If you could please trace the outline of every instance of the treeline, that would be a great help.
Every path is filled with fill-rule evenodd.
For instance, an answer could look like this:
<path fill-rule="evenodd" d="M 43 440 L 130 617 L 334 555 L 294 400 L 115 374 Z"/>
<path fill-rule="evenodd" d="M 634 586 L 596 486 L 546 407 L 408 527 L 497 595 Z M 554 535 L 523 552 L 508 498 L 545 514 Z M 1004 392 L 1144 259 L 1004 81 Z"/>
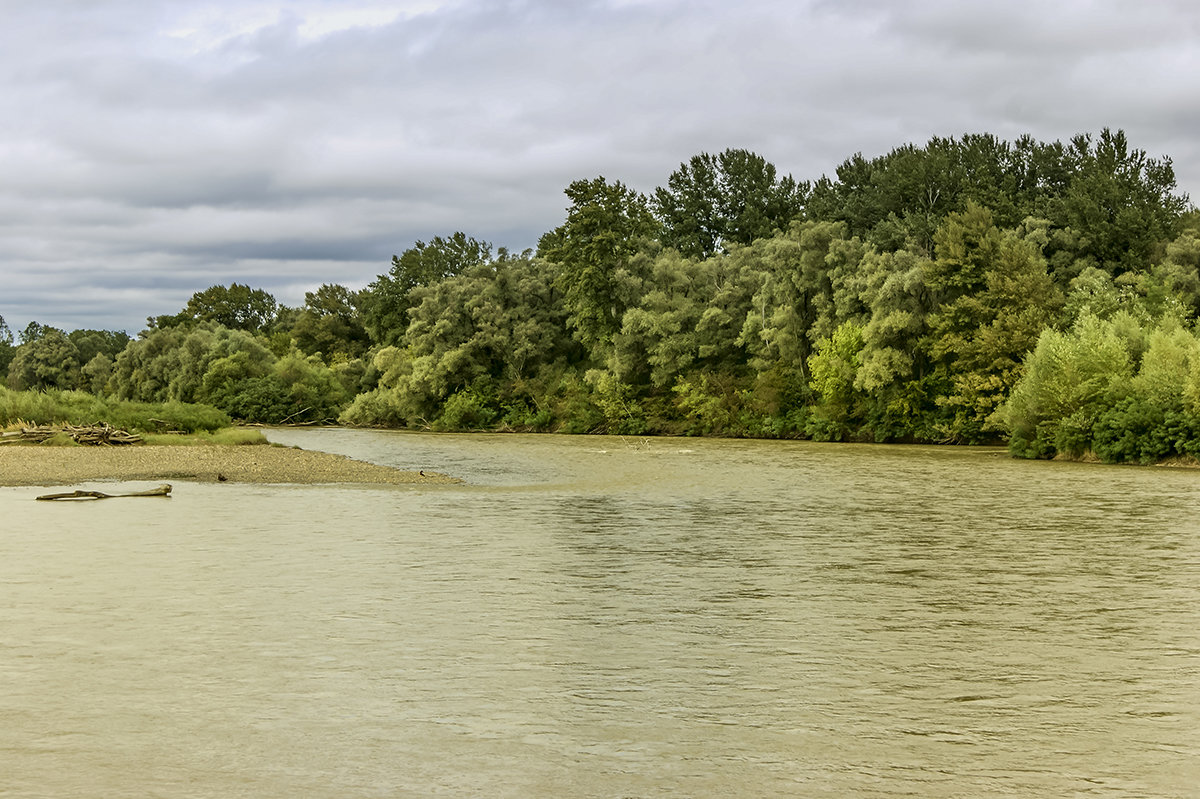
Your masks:
<path fill-rule="evenodd" d="M 103 331 L 64 332 L 32 324 L 14 340 L 0 326 L 0 361 L 10 389 L 79 389 L 123 400 L 207 403 L 237 418 L 264 422 L 315 421 L 442 430 L 480 429 L 782 437 L 834 440 L 975 443 L 1008 440 L 1014 454 L 1030 457 L 1095 454 L 1110 462 L 1200 455 L 1200 216 L 1177 189 L 1171 163 L 1130 146 L 1123 133 L 1107 130 L 1063 143 L 974 135 L 903 146 L 873 160 L 856 155 L 816 182 L 795 181 L 755 153 L 739 150 L 693 156 L 648 196 L 603 177 L 571 183 L 564 223 L 541 237 L 536 251 L 513 253 L 462 233 L 416 243 L 361 292 L 330 284 L 306 295 L 303 308 L 281 307 L 268 293 L 237 284 L 199 291 L 178 314 L 154 317 L 134 341 Z"/>

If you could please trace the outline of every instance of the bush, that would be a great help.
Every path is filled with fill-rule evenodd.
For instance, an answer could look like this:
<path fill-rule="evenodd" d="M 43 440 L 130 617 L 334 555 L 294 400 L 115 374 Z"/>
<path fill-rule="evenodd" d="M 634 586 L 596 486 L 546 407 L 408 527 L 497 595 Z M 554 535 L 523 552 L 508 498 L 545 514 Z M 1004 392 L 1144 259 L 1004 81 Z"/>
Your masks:
<path fill-rule="evenodd" d="M 456 393 L 447 400 L 440 415 L 433 423 L 433 429 L 437 431 L 462 431 L 488 429 L 498 417 L 497 411 L 490 407 L 483 397 L 471 390 L 464 390 Z"/>

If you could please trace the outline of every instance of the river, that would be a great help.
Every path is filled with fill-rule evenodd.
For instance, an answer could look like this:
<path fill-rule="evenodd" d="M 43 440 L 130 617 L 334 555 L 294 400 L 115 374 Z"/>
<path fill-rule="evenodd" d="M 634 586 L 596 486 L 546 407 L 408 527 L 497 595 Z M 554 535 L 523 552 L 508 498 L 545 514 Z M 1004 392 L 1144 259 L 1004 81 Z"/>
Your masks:
<path fill-rule="evenodd" d="M 835 445 L 793 442 L 438 434 L 332 430 L 270 430 L 271 440 L 463 477 L 458 486 L 320 487 L 176 483 L 173 498 L 38 504 L 38 488 L 0 488 L 0 797 L 525 797 L 1200 797 L 1200 471 L 1012 461 L 995 449 Z"/>

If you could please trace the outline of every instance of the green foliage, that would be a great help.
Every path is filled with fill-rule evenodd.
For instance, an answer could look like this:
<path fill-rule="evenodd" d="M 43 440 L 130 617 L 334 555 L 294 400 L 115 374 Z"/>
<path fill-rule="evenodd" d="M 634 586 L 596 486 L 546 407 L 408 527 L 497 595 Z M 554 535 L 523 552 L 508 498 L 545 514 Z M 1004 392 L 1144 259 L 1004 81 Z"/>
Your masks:
<path fill-rule="evenodd" d="M 179 315 L 156 318 L 136 340 L 104 331 L 62 331 L 34 322 L 21 331 L 18 347 L 0 319 L 0 367 L 11 385 L 72 389 L 134 402 L 206 402 L 238 418 L 269 422 L 322 421 L 446 430 L 489 429 L 656 434 L 802 436 L 827 440 L 978 442 L 1009 438 L 1013 453 L 1029 457 L 1069 456 L 1140 462 L 1200 452 L 1200 358 L 1194 329 L 1200 306 L 1200 216 L 1176 190 L 1170 159 L 1153 159 L 1108 129 L 1061 144 L 973 135 L 901 147 L 875 159 L 856 155 L 813 186 L 778 177 L 768 161 L 743 149 L 698 155 L 682 165 L 650 200 L 619 182 L 600 178 L 571 182 L 566 220 L 541 238 L 537 255 L 513 255 L 460 233 L 415 244 L 362 293 L 331 283 L 307 294 L 302 308 L 279 308 L 271 296 L 237 284 L 198 292 Z"/>
<path fill-rule="evenodd" d="M 488 393 L 497 411 L 502 404 L 518 401 L 518 385 L 538 377 L 547 366 L 579 357 L 567 330 L 565 312 L 560 306 L 550 270 L 541 260 L 508 257 L 470 268 L 462 274 L 415 290 L 405 348 L 389 347 L 377 353 L 372 364 L 380 376 L 377 388 L 356 400 L 341 418 L 347 423 L 427 426 L 443 412 L 442 406 L 454 395 L 485 383 L 502 387 Z"/>
<path fill-rule="evenodd" d="M 622 381 L 614 374 L 601 370 L 591 370 L 584 376 L 592 390 L 593 400 L 603 416 L 606 431 L 612 434 L 639 435 L 647 433 L 647 422 L 645 410 L 637 399 L 635 387 Z"/>
<path fill-rule="evenodd" d="M 435 431 L 462 431 L 486 429 L 495 421 L 499 414 L 491 401 L 476 391 L 467 389 L 455 393 L 446 401 L 439 416 L 434 421 L 432 426 Z"/>
<path fill-rule="evenodd" d="M 266 423 L 316 421 L 336 418 L 349 397 L 337 373 L 316 356 L 306 356 L 296 351 L 278 359 L 259 338 L 245 332 L 209 325 L 190 327 L 157 328 L 128 345 L 114 363 L 108 385 L 118 398 L 151 402 L 175 401 L 208 403 L 238 419 Z"/>
<path fill-rule="evenodd" d="M 0 316 L 0 385 L 2 385 L 15 351 L 12 332 L 2 316 Z"/>
<path fill-rule="evenodd" d="M 745 355 L 736 339 L 750 308 L 752 286 L 744 280 L 731 259 L 719 257 L 697 262 L 683 258 L 676 251 L 668 251 L 655 258 L 643 285 L 644 290 L 636 305 L 625 312 L 620 333 L 614 337 L 609 367 L 624 382 L 641 384 L 647 381 L 655 388 L 670 388 L 680 375 L 700 369 L 705 371 L 736 370 L 745 362 Z"/>
<path fill-rule="evenodd" d="M 1078 135 L 1069 144 L 1037 142 L 1026 135 L 1009 144 L 988 134 L 932 139 L 923 147 L 907 144 L 869 161 L 858 153 L 836 169 L 836 179 L 824 178 L 814 184 L 807 208 L 808 218 L 846 221 L 851 234 L 864 236 L 883 250 L 896 250 L 911 245 L 927 253 L 933 249 L 933 234 L 948 214 L 964 210 L 970 201 L 992 210 L 999 227 L 1012 228 L 1028 217 L 1048 219 L 1053 229 L 1047 241 L 1057 253 L 1066 281 L 1085 266 L 1098 266 L 1113 274 L 1150 264 L 1160 242 L 1174 235 L 1179 215 L 1188 209 L 1187 197 L 1177 194 L 1171 159 L 1151 159 L 1143 151 L 1130 148 L 1123 132 L 1104 129 L 1098 139 Z"/>
<path fill-rule="evenodd" d="M 1152 159 L 1142 150 L 1130 148 L 1124 132 L 1105 128 L 1096 140 L 1087 135 L 1075 136 L 1064 154 L 1072 177 L 1068 187 L 1057 204 L 1056 222 L 1062 227 L 1078 231 L 1081 236 L 1080 255 L 1114 275 L 1130 270 L 1147 268 L 1155 259 L 1162 242 L 1174 236 L 1179 217 L 1188 207 L 1187 196 L 1175 195 L 1175 176 L 1170 159 Z"/>
<path fill-rule="evenodd" d="M 852 322 L 843 322 L 832 335 L 818 340 L 816 353 L 808 359 L 812 389 L 818 399 L 813 418 L 809 422 L 809 428 L 818 440 L 840 439 L 849 435 L 851 430 L 861 420 L 860 399 L 855 389 L 855 381 L 861 362 L 861 354 L 864 348 L 863 327 Z"/>

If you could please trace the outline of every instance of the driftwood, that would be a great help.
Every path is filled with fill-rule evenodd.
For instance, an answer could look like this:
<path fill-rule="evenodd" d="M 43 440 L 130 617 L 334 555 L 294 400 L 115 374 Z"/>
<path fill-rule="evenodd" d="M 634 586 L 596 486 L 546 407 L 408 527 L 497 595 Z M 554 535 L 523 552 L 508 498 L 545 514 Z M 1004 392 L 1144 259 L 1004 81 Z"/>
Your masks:
<path fill-rule="evenodd" d="M 19 431 L 3 433 L 3 443 L 20 441 L 41 443 L 59 434 L 64 433 L 77 443 L 85 445 L 123 445 L 139 443 L 143 440 L 140 436 L 113 427 L 105 423 L 101 422 L 91 425 L 78 426 L 68 425 L 43 425 L 26 427 Z"/>
<path fill-rule="evenodd" d="M 171 484 L 164 484 L 155 488 L 140 492 L 120 494 L 109 494 L 97 491 L 78 490 L 70 492 L 38 496 L 36 500 L 86 500 L 125 497 L 141 497 L 158 496 L 169 497 L 172 489 Z"/>

